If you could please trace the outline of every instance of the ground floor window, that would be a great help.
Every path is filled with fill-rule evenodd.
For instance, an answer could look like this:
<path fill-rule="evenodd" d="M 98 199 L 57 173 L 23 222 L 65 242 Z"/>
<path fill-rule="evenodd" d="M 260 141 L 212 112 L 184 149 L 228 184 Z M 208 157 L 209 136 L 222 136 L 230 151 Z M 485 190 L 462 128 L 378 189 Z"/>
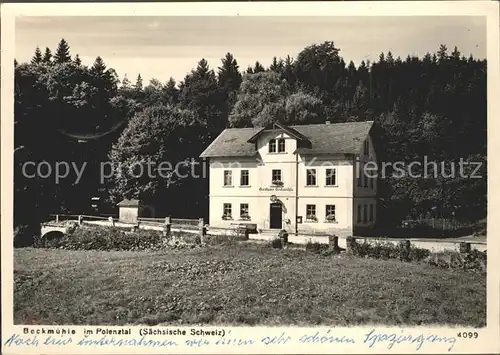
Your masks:
<path fill-rule="evenodd" d="M 224 203 L 223 206 L 223 214 L 222 219 L 226 220 L 228 219 L 232 219 L 232 205 L 229 203 Z"/>
<path fill-rule="evenodd" d="M 325 215 L 326 219 L 328 222 L 332 222 L 336 221 L 335 209 L 335 205 L 326 205 L 325 211 Z"/>
<path fill-rule="evenodd" d="M 240 204 L 240 218 L 246 220 L 250 219 L 249 212 L 249 206 L 247 203 L 244 203 Z"/>
<path fill-rule="evenodd" d="M 315 221 L 317 220 L 316 213 L 316 205 L 308 205 L 310 204 L 306 205 L 306 219 L 308 220 Z"/>

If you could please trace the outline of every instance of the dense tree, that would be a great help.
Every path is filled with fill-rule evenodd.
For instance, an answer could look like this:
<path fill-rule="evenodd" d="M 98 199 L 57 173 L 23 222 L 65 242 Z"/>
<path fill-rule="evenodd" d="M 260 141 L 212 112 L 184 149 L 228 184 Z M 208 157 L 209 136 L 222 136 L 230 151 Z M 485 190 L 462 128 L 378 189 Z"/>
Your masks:
<path fill-rule="evenodd" d="M 420 58 L 412 55 L 394 58 L 391 52 L 381 53 L 375 62 L 362 61 L 357 67 L 353 62 L 345 62 L 333 42 L 314 44 L 303 49 L 296 57 L 273 58 L 267 72 L 258 61 L 241 76 L 236 59 L 229 53 L 224 56 L 216 75 L 203 58 L 178 86 L 173 77 L 164 84 L 154 78 L 145 88 L 139 75 L 134 85 L 125 76 L 120 86 L 115 72 L 99 56 L 90 68 L 82 64 L 78 55 L 71 61 L 68 42 L 61 40 L 53 58 L 49 47 L 43 54 L 37 49 L 31 63 L 15 63 L 15 225 L 26 223 L 34 216 L 41 218 L 48 213 L 66 210 L 81 213 L 88 204 L 88 198 L 102 187 L 98 180 L 98 160 L 105 160 L 111 150 L 114 163 L 123 162 L 127 165 L 150 157 L 180 162 L 196 156 L 228 125 L 239 127 L 261 126 L 277 121 L 289 124 L 303 124 L 329 121 L 336 122 L 374 120 L 380 161 L 422 162 L 424 158 L 438 162 L 464 161 L 482 163 L 482 178 L 446 177 L 416 178 L 388 176 L 378 181 L 382 223 L 399 223 L 401 219 L 433 216 L 468 219 L 483 218 L 486 213 L 486 154 L 487 150 L 486 61 L 464 56 L 456 46 L 450 54 L 445 44 Z M 115 197 L 140 196 L 149 199 L 159 198 L 175 200 L 184 199 L 186 208 L 167 212 L 195 218 L 206 212 L 206 179 L 124 180 L 114 177 L 111 181 Z M 44 161 L 52 162 L 61 161 L 88 162 L 94 172 L 73 187 L 74 179 L 57 184 L 46 179 L 28 179 L 19 172 L 24 161 Z M 82 144 L 61 132 L 95 134 L 109 130 L 119 124 L 123 127 L 89 144 Z M 132 121 L 118 140 L 121 131 L 132 117 Z"/>

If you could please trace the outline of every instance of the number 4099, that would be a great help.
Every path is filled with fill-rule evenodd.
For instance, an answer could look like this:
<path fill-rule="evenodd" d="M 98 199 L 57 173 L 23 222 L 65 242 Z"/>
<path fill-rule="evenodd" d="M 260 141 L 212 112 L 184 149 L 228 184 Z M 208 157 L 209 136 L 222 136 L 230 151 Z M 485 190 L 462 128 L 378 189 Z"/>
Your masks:
<path fill-rule="evenodd" d="M 479 335 L 478 332 L 459 332 L 457 336 L 459 338 L 463 338 L 467 339 L 478 338 Z"/>

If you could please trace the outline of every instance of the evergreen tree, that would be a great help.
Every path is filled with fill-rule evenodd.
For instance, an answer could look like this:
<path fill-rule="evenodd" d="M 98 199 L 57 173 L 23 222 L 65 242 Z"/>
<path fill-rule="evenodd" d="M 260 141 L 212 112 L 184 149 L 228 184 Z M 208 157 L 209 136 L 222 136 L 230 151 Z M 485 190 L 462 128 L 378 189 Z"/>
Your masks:
<path fill-rule="evenodd" d="M 50 49 L 47 47 L 46 47 L 43 58 L 43 63 L 44 63 L 48 64 L 51 63 L 52 58 L 52 54 Z"/>
<path fill-rule="evenodd" d="M 106 69 L 106 66 L 104 62 L 100 56 L 97 56 L 90 70 L 93 75 L 100 76 L 102 76 L 104 73 Z"/>
<path fill-rule="evenodd" d="M 178 101 L 179 91 L 176 86 L 176 82 L 174 78 L 170 77 L 168 81 L 163 87 L 163 93 L 164 101 L 169 104 L 172 105 L 176 104 Z"/>
<path fill-rule="evenodd" d="M 256 61 L 256 62 L 253 69 L 253 73 L 265 72 L 265 69 L 259 61 Z"/>
<path fill-rule="evenodd" d="M 42 63 L 43 59 L 42 54 L 39 47 L 37 45 L 35 52 L 35 53 L 32 59 L 31 58 L 31 63 L 34 64 L 38 64 Z"/>
<path fill-rule="evenodd" d="M 228 53 L 222 60 L 222 65 L 218 69 L 218 85 L 221 92 L 222 98 L 226 104 L 224 111 L 228 113 L 233 105 L 236 98 L 235 92 L 239 89 L 242 80 L 242 76 L 239 71 L 239 67 L 237 63 L 232 54 Z"/>
<path fill-rule="evenodd" d="M 78 54 L 77 53 L 74 59 L 73 62 L 76 66 L 81 66 L 82 64 L 82 62 Z"/>
<path fill-rule="evenodd" d="M 143 82 L 142 78 L 140 74 L 138 74 L 135 85 L 134 84 L 134 89 L 139 92 L 142 91 L 143 87 Z"/>
<path fill-rule="evenodd" d="M 54 62 L 59 64 L 66 63 L 71 61 L 70 51 L 69 50 L 70 48 L 68 44 L 64 38 L 59 42 L 55 55 L 54 53 Z"/>

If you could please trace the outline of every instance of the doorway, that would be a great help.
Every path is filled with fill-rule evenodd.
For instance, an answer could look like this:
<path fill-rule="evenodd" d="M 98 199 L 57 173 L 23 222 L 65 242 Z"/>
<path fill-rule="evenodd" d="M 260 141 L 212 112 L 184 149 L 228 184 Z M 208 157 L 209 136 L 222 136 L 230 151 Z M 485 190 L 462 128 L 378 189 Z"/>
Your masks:
<path fill-rule="evenodd" d="M 281 203 L 271 203 L 270 206 L 270 228 L 273 229 L 282 229 L 282 207 Z"/>

